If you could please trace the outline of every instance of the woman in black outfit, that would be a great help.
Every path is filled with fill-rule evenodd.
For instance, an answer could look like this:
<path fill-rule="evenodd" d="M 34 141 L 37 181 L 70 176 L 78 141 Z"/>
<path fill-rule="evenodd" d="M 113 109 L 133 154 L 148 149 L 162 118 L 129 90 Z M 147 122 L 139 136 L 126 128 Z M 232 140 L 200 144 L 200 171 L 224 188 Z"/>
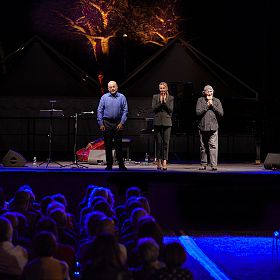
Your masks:
<path fill-rule="evenodd" d="M 153 95 L 152 108 L 155 114 L 154 119 L 154 130 L 156 142 L 156 148 L 157 170 L 167 170 L 167 165 L 169 145 L 172 123 L 172 115 L 174 104 L 174 97 L 169 94 L 168 90 L 168 86 L 166 82 L 161 82 L 159 85 L 159 94 Z"/>

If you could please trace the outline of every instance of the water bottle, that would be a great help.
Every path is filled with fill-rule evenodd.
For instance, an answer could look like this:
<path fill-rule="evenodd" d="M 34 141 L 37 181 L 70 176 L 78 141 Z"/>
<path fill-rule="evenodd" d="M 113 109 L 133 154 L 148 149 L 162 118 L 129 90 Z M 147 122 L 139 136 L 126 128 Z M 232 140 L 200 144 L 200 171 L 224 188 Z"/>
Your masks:
<path fill-rule="evenodd" d="M 37 158 L 35 157 L 33 157 L 33 166 L 36 167 L 37 165 Z"/>
<path fill-rule="evenodd" d="M 145 165 L 148 165 L 149 160 L 149 156 L 147 152 L 145 155 L 145 159 L 144 162 L 145 160 Z"/>
<path fill-rule="evenodd" d="M 73 275 L 75 280 L 79 280 L 81 277 L 81 266 L 78 260 L 77 262 L 76 260 L 74 272 L 73 274 L 75 275 Z"/>

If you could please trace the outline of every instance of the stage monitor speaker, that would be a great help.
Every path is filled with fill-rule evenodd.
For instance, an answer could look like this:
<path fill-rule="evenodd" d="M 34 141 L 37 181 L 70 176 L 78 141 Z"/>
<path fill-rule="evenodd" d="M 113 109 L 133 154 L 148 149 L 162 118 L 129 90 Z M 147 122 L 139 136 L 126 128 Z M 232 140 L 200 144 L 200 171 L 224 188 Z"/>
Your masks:
<path fill-rule="evenodd" d="M 265 169 L 270 169 L 274 170 L 276 169 L 280 169 L 280 154 L 278 153 L 268 153 L 265 159 L 264 164 Z"/>
<path fill-rule="evenodd" d="M 106 164 L 106 153 L 104 149 L 96 150 L 95 151 L 94 149 L 90 151 L 88 159 L 88 163 L 91 164 Z M 115 150 L 113 150 L 113 162 L 114 162 L 116 157 L 115 156 Z"/>
<path fill-rule="evenodd" d="M 13 151 L 14 150 L 9 150 L 7 154 L 3 157 L 2 162 L 3 166 L 8 167 L 21 167 L 25 166 L 25 165 L 27 161 L 22 155 L 17 152 Z"/>

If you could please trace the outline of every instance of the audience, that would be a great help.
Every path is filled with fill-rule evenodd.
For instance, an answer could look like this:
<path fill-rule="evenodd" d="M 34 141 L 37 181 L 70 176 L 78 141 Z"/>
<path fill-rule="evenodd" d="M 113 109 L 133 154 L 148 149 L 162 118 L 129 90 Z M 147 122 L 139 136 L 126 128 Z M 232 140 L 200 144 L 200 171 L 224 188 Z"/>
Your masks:
<path fill-rule="evenodd" d="M 187 257 L 185 250 L 180 243 L 171 243 L 164 245 L 163 238 L 163 232 L 152 213 L 148 200 L 143 194 L 139 187 L 131 186 L 126 191 L 123 204 L 115 205 L 115 197 L 109 188 L 92 185 L 86 187 L 83 199 L 78 205 L 78 212 L 68 212 L 68 203 L 66 198 L 62 193 L 48 194 L 37 201 L 34 191 L 29 185 L 22 185 L 17 190 L 11 200 L 7 203 L 4 193 L 4 189 L 0 187 L 0 279 L 26 280 L 41 279 L 85 280 L 89 279 L 102 280 L 179 279 L 192 279 L 192 272 L 182 267 Z"/>

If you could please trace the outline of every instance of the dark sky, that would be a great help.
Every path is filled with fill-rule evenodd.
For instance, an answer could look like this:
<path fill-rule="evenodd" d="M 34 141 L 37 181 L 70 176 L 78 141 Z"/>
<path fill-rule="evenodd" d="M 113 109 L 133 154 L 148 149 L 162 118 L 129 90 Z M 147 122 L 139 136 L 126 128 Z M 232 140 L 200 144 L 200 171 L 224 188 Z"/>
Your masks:
<path fill-rule="evenodd" d="M 260 92 L 269 85 L 273 75 L 273 64 L 277 65 L 278 50 L 274 41 L 278 27 L 276 23 L 276 11 L 269 1 L 244 1 L 239 0 L 231 1 L 214 1 L 198 0 L 190 1 L 182 0 L 181 12 L 185 18 L 184 27 L 185 38 L 194 46 L 224 68 Z M 22 44 L 36 34 L 41 37 L 91 75 L 94 76 L 97 67 L 93 67 L 94 62 L 87 49 L 86 45 L 77 40 L 68 39 L 57 32 L 58 27 L 51 16 L 54 9 L 59 6 L 66 10 L 72 1 L 62 0 L 31 0 L 27 1 L 17 0 L 13 1 L 5 0 L 1 2 L 0 18 L 1 22 L 0 38 L 6 55 L 17 49 Z M 140 46 L 139 51 L 133 44 L 127 44 L 129 71 L 134 68 L 143 60 L 158 49 Z M 137 49 L 137 56 L 133 56 Z"/>

